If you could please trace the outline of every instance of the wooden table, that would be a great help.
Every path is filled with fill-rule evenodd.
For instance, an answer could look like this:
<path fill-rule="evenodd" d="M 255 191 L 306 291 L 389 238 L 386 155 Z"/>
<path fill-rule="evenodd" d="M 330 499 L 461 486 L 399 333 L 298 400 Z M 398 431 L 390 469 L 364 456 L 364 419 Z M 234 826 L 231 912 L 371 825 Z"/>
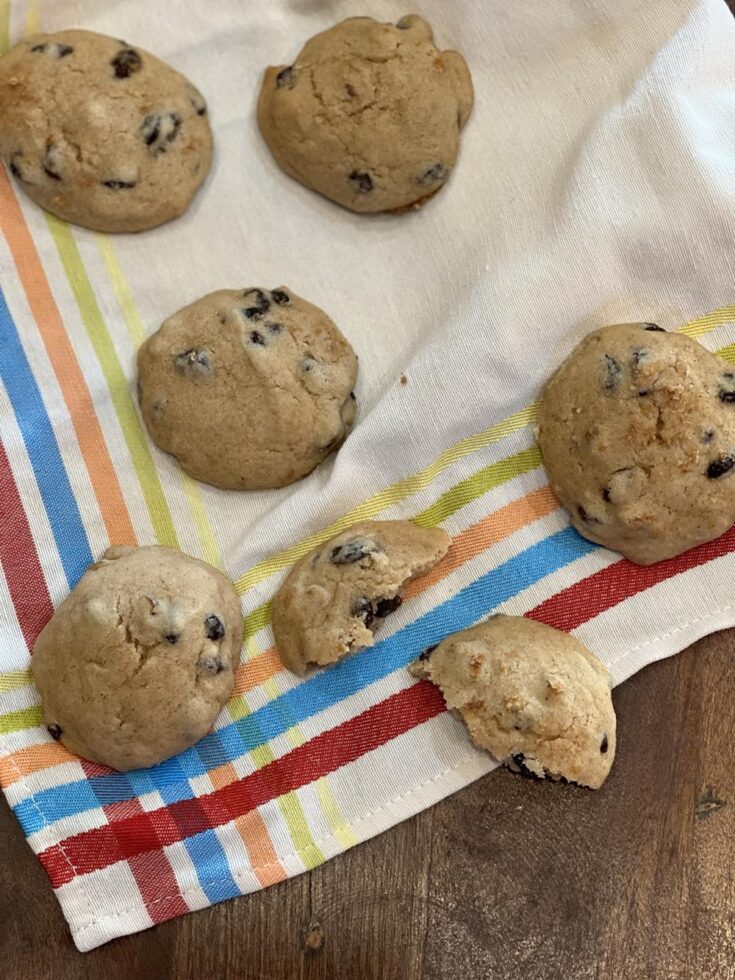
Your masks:
<path fill-rule="evenodd" d="M 735 976 L 735 776 L 732 764 L 735 733 L 735 630 L 707 638 L 679 656 L 645 669 L 614 692 L 619 728 L 618 755 L 611 775 L 601 791 L 534 782 L 498 770 L 428 811 L 310 872 L 257 894 L 227 902 L 84 954 L 76 953 L 47 879 L 5 803 L 0 805 L 0 976 L 7 980 L 417 980 L 729 980 Z"/>

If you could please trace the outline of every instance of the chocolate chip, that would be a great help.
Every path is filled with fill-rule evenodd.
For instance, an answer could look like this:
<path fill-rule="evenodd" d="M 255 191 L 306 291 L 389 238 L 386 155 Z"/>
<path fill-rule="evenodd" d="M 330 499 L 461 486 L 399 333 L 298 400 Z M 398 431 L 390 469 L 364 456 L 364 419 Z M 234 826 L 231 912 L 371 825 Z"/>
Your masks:
<path fill-rule="evenodd" d="M 621 368 L 619 362 L 609 355 L 605 354 L 604 359 L 605 377 L 604 386 L 607 391 L 613 391 L 619 386 L 621 375 Z"/>
<path fill-rule="evenodd" d="M 604 734 L 602 740 L 600 744 L 600 752 L 603 754 L 607 753 L 608 749 L 608 738 L 607 734 Z"/>
<path fill-rule="evenodd" d="M 136 182 L 111 179 L 112 180 L 102 181 L 103 186 L 113 190 L 121 190 L 132 189 L 136 186 Z"/>
<path fill-rule="evenodd" d="M 52 724 L 47 726 L 47 731 L 56 742 L 61 738 L 62 732 L 61 727 L 57 724 Z"/>
<path fill-rule="evenodd" d="M 48 148 L 42 164 L 44 172 L 51 178 L 58 181 L 62 180 L 60 172 L 60 165 L 61 161 L 58 149 L 54 144 L 50 144 Z"/>
<path fill-rule="evenodd" d="M 275 322 L 266 324 L 266 328 L 271 334 L 276 335 L 280 334 L 284 329 L 284 325 L 279 322 Z"/>
<path fill-rule="evenodd" d="M 335 547 L 331 550 L 330 557 L 331 562 L 339 565 L 352 564 L 380 550 L 377 544 L 373 541 L 364 537 L 359 537 Z"/>
<path fill-rule="evenodd" d="M 400 595 L 377 600 L 374 604 L 374 612 L 376 617 L 383 619 L 398 609 L 402 603 L 402 599 Z"/>
<path fill-rule="evenodd" d="M 371 600 L 366 597 L 359 597 L 353 602 L 352 609 L 352 614 L 363 618 L 365 626 L 369 629 L 374 622 L 375 616 Z"/>
<path fill-rule="evenodd" d="M 271 293 L 271 297 L 273 301 L 277 304 L 282 305 L 288 305 L 290 302 L 290 298 L 288 294 L 284 291 L 280 290 L 273 290 Z"/>
<path fill-rule="evenodd" d="M 702 435 L 701 440 L 704 444 L 710 443 L 713 439 L 715 435 L 715 430 L 711 428 L 703 431 Z"/>
<path fill-rule="evenodd" d="M 259 307 L 248 307 L 242 309 L 242 314 L 248 319 L 258 319 L 265 315 L 265 311 Z"/>
<path fill-rule="evenodd" d="M 718 390 L 718 396 L 720 401 L 726 404 L 735 403 L 735 375 L 731 372 L 724 372 L 722 376 L 723 380 L 728 383 L 725 385 L 721 385 Z"/>
<path fill-rule="evenodd" d="M 578 505 L 577 510 L 578 515 L 581 520 L 585 523 L 590 524 L 598 524 L 602 523 L 600 519 L 588 513 L 582 505 Z"/>
<path fill-rule="evenodd" d="M 602 498 L 607 502 L 611 502 L 611 495 L 609 486 L 602 489 Z"/>
<path fill-rule="evenodd" d="M 649 351 L 645 348 L 637 348 L 632 351 L 632 365 L 633 369 L 637 369 L 639 366 L 641 361 L 647 359 L 649 355 Z"/>
<path fill-rule="evenodd" d="M 730 454 L 722 455 L 710 463 L 707 469 L 706 474 L 709 479 L 717 479 L 730 472 L 735 465 L 735 452 Z"/>
<path fill-rule="evenodd" d="M 294 82 L 294 73 L 293 66 L 290 66 L 283 69 L 276 75 L 277 87 L 292 87 Z"/>
<path fill-rule="evenodd" d="M 517 753 L 511 756 L 512 762 L 518 768 L 519 772 L 522 776 L 536 780 L 540 778 L 537 774 L 530 770 L 525 764 L 525 757 L 524 753 Z"/>
<path fill-rule="evenodd" d="M 355 191 L 359 193 L 370 193 L 373 189 L 373 181 L 371 176 L 367 173 L 354 170 L 349 174 L 348 179 L 353 186 Z"/>
<path fill-rule="evenodd" d="M 195 377 L 209 376 L 212 372 L 211 354 L 205 350 L 190 349 L 174 356 L 174 363 L 176 370 L 189 376 Z"/>
<path fill-rule="evenodd" d="M 206 635 L 209 640 L 216 641 L 222 639 L 226 634 L 225 626 L 216 614 L 210 614 L 205 620 L 205 627 Z"/>
<path fill-rule="evenodd" d="M 350 98 L 355 98 L 358 94 L 354 87 L 348 82 L 345 86 L 345 90 Z"/>
<path fill-rule="evenodd" d="M 249 333 L 248 338 L 249 342 L 253 344 L 265 347 L 266 343 L 264 336 L 259 332 L 254 330 Z"/>
<path fill-rule="evenodd" d="M 426 661 L 430 659 L 431 654 L 438 648 L 438 643 L 427 648 L 420 654 L 419 659 L 421 661 Z"/>
<path fill-rule="evenodd" d="M 201 94 L 191 83 L 187 83 L 186 89 L 189 100 L 197 115 L 202 116 L 207 115 L 207 105 L 205 99 Z"/>
<path fill-rule="evenodd" d="M 226 665 L 221 659 L 213 657 L 201 657 L 197 664 L 198 671 L 202 673 L 215 676 L 226 669 Z"/>
<path fill-rule="evenodd" d="M 9 168 L 12 175 L 19 180 L 24 181 L 23 174 L 18 163 L 18 160 L 22 154 L 16 153 L 11 159 L 9 163 Z"/>
<path fill-rule="evenodd" d="M 418 179 L 418 183 L 425 186 L 446 178 L 448 174 L 448 172 L 442 163 L 437 163 L 425 171 Z"/>
<path fill-rule="evenodd" d="M 114 72 L 115 77 L 119 79 L 125 79 L 142 69 L 142 60 L 138 52 L 130 48 L 125 48 L 119 52 L 111 62 Z"/>
<path fill-rule="evenodd" d="M 644 329 L 648 331 L 667 332 L 663 328 L 658 325 L 654 323 L 644 323 Z"/>
<path fill-rule="evenodd" d="M 170 633 L 165 635 L 165 639 L 169 644 L 174 645 L 178 642 L 179 634 L 174 633 Z"/>
<path fill-rule="evenodd" d="M 72 46 L 59 43 L 48 44 L 43 43 L 35 45 L 30 49 L 32 53 L 48 53 L 57 59 L 63 58 L 73 53 L 74 49 Z"/>
<path fill-rule="evenodd" d="M 256 304 L 242 309 L 244 316 L 249 319 L 258 319 L 264 316 L 270 307 L 270 303 L 262 290 L 256 289 L 245 291 L 244 298 L 254 295 L 256 299 Z"/>
<path fill-rule="evenodd" d="M 156 155 L 166 152 L 169 146 L 177 137 L 182 124 L 182 117 L 177 112 L 164 112 L 162 113 L 152 113 L 145 118 L 140 128 L 141 135 L 151 154 Z"/>

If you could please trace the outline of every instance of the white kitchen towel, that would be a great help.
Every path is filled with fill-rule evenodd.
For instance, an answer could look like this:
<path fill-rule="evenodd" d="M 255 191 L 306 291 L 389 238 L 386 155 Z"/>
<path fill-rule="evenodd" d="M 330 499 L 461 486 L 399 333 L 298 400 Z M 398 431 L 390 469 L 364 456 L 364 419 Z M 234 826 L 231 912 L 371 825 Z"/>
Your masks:
<path fill-rule="evenodd" d="M 279 171 L 258 133 L 254 109 L 263 69 L 292 61 L 308 37 L 351 14 L 395 21 L 410 10 L 393 0 L 187 0 L 107 2 L 96 0 L 0 0 L 0 44 L 34 31 L 82 27 L 114 35 L 156 54 L 189 76 L 208 99 L 216 143 L 214 170 L 186 216 L 143 235 L 108 237 L 45 216 L 0 170 L 0 504 L 3 513 L 0 669 L 0 781 L 32 847 L 44 864 L 80 949 L 300 873 L 446 796 L 493 768 L 428 684 L 413 684 L 404 667 L 428 645 L 500 608 L 572 630 L 608 664 L 616 682 L 715 629 L 731 625 L 735 531 L 672 562 L 641 569 L 578 537 L 548 489 L 533 434 L 534 404 L 541 384 L 585 333 L 609 322 L 644 320 L 684 331 L 735 361 L 735 221 L 735 23 L 721 0 L 420 0 L 413 8 L 431 22 L 439 47 L 462 50 L 471 68 L 477 97 L 456 168 L 445 189 L 419 211 L 399 215 L 357 216 L 308 191 Z M 168 543 L 221 566 L 237 583 L 246 616 L 246 636 L 234 696 L 203 743 L 161 766 L 122 775 L 71 756 L 46 733 L 28 667 L 33 639 L 85 568 L 111 542 Z M 339 453 L 299 484 L 280 490 L 235 494 L 195 483 L 146 439 L 135 401 L 134 354 L 143 337 L 174 311 L 212 289 L 285 284 L 328 311 L 360 355 L 357 426 Z M 449 555 L 384 625 L 376 646 L 302 682 L 279 668 L 267 605 L 294 559 L 337 529 L 367 517 L 408 518 L 445 527 L 455 540 Z"/>

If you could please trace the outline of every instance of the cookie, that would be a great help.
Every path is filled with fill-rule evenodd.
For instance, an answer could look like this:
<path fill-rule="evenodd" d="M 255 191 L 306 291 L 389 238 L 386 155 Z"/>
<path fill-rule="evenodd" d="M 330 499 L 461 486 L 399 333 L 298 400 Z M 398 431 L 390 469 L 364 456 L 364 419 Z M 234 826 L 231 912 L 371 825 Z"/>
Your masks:
<path fill-rule="evenodd" d="M 548 383 L 541 399 L 537 436 L 553 490 L 570 513 L 575 528 L 586 538 L 620 552 L 635 563 L 646 565 L 669 558 L 725 533 L 735 521 L 735 369 L 687 336 L 665 332 L 652 323 L 610 325 L 587 336 Z"/>
<path fill-rule="evenodd" d="M 113 547 L 90 567 L 36 639 L 31 666 L 42 701 L 44 718 L 50 734 L 76 754 L 123 771 L 153 765 L 193 745 L 208 732 L 231 693 L 242 640 L 242 619 L 239 600 L 231 582 L 215 568 L 173 549 L 161 547 Z"/>
<path fill-rule="evenodd" d="M 408 582 L 426 573 L 447 553 L 450 537 L 441 528 L 422 528 L 408 521 L 367 522 L 353 525 L 316 548 L 296 563 L 273 600 L 272 619 L 277 650 L 284 665 L 301 676 L 309 665 L 323 665 L 335 662 L 351 652 L 372 645 L 374 632 L 386 617 L 401 605 L 403 589 Z"/>
<path fill-rule="evenodd" d="M 441 189 L 456 165 L 461 133 L 473 105 L 473 89 L 468 67 L 459 52 L 437 50 L 430 26 L 418 16 L 405 17 L 393 26 L 363 16 L 348 19 L 309 40 L 292 65 L 267 68 L 258 103 L 258 121 L 263 136 L 278 164 L 293 178 L 355 212 L 397 211 L 417 206 Z"/>
<path fill-rule="evenodd" d="M 194 478 L 229 490 L 282 487 L 304 477 L 343 442 L 355 419 L 356 401 L 352 392 L 357 378 L 357 359 L 349 343 L 323 311 L 302 299 L 285 286 L 270 292 L 264 289 L 223 290 L 209 294 L 172 316 L 142 345 L 137 359 L 140 408 L 151 438 L 162 449 L 176 456 L 184 470 Z"/>
<path fill-rule="evenodd" d="M 68 221 L 105 232 L 134 232 L 152 228 L 178 216 L 185 210 L 209 171 L 212 154 L 212 137 L 203 96 L 182 75 L 147 52 L 116 39 L 88 31 L 70 30 L 54 34 L 35 35 L 21 42 L 0 59 L 0 153 L 20 186 L 38 205 Z"/>
<path fill-rule="evenodd" d="M 611 679 L 605 666 L 577 639 L 540 623 L 520 617 L 497 615 L 471 628 L 448 637 L 409 667 L 413 676 L 433 682 L 440 689 L 449 709 L 454 710 L 466 725 L 473 741 L 511 769 L 542 778 L 563 779 L 596 789 L 603 784 L 613 763 L 616 746 L 616 718 L 611 698 Z"/>

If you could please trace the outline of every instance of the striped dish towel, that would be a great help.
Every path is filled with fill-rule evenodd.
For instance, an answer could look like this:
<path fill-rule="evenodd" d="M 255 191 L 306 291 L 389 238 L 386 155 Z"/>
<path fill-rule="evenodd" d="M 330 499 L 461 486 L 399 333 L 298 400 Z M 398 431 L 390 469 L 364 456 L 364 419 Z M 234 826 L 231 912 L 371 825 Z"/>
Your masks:
<path fill-rule="evenodd" d="M 423 0 L 413 5 L 433 24 L 440 46 L 462 49 L 472 69 L 478 97 L 456 172 L 445 190 L 418 213 L 370 218 L 351 214 L 308 192 L 278 171 L 258 135 L 252 111 L 263 67 L 290 62 L 310 34 L 357 12 L 395 21 L 408 10 L 393 0 L 255 4 L 77 0 L 0 0 L 0 44 L 34 30 L 78 26 L 109 33 L 155 52 L 191 77 L 209 100 L 216 141 L 215 170 L 183 219 L 144 235 L 110 237 L 67 226 L 33 206 L 0 170 L 0 490 L 1 498 L 0 780 L 7 800 L 47 872 L 80 950 L 303 872 L 468 784 L 491 769 L 430 685 L 411 683 L 404 666 L 428 645 L 500 608 L 573 631 L 608 663 L 616 683 L 708 632 L 733 624 L 734 531 L 675 560 L 640 569 L 577 536 L 550 493 L 533 437 L 534 403 L 541 383 L 586 332 L 610 321 L 645 320 L 683 331 L 735 363 L 732 269 L 735 265 L 735 26 L 722 0 L 455 0 Z M 29 671 L 30 648 L 54 608 L 109 542 L 174 545 L 223 568 L 237 583 L 247 621 L 234 694 L 211 734 L 190 750 L 152 769 L 121 774 L 72 756 L 46 733 Z M 210 290 L 283 284 L 326 309 L 361 356 L 358 425 L 338 456 L 291 489 L 237 494 L 195 484 L 147 441 L 134 398 L 134 351 L 170 313 Z M 270 627 L 270 599 L 292 563 L 320 540 L 359 519 L 408 517 L 450 531 L 453 548 L 382 628 L 377 645 L 301 682 L 280 668 Z"/>

